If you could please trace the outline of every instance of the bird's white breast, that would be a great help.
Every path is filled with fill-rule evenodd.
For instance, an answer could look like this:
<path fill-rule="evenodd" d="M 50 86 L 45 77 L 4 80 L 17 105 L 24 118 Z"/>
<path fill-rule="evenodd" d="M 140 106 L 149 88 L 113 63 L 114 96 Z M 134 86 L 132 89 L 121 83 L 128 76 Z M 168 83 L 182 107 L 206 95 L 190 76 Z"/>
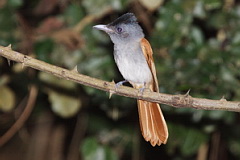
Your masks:
<path fill-rule="evenodd" d="M 138 84 L 142 85 L 151 81 L 152 79 L 152 74 L 146 60 L 144 54 L 143 56 L 142 50 L 140 46 L 140 43 L 135 44 L 131 43 L 131 45 L 126 44 L 124 45 L 118 46 L 120 45 L 114 45 L 114 58 L 117 65 L 121 73 L 125 80 L 130 81 L 128 82 Z"/>

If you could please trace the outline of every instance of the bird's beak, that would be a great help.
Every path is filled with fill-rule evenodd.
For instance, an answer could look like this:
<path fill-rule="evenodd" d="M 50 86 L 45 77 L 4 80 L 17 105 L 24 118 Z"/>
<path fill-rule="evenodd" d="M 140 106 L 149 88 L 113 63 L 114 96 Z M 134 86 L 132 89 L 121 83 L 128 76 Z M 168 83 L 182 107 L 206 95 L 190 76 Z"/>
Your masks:
<path fill-rule="evenodd" d="M 108 33 L 113 33 L 114 31 L 106 25 L 96 25 L 92 27 L 99 30 L 102 30 Z"/>

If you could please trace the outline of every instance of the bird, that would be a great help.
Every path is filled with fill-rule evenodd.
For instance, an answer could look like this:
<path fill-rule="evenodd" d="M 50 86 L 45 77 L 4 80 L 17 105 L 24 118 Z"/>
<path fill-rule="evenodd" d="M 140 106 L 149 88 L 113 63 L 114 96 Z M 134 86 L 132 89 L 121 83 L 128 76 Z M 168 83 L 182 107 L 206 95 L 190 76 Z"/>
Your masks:
<path fill-rule="evenodd" d="M 93 26 L 94 29 L 101 30 L 107 33 L 114 45 L 114 50 L 113 55 L 117 66 L 125 81 L 121 81 L 116 84 L 116 86 L 124 85 L 122 83 L 128 82 L 136 89 L 142 92 L 146 89 L 155 92 L 159 92 L 159 88 L 153 56 L 153 52 L 150 44 L 144 37 L 143 30 L 139 24 L 136 17 L 133 13 L 126 13 L 121 16 L 112 22 L 106 25 L 101 24 Z M 139 117 L 141 132 L 145 140 L 153 146 L 164 144 L 168 143 L 167 142 L 168 136 L 168 128 L 159 104 L 157 103 L 147 101 L 139 99 L 137 101 Z"/>

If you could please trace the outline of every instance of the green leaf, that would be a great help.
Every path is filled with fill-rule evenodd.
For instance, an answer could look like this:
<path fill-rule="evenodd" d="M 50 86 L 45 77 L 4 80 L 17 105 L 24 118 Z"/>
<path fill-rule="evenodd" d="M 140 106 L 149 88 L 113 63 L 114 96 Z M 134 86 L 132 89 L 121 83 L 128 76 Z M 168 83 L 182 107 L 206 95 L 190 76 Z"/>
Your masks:
<path fill-rule="evenodd" d="M 194 129 L 187 129 L 185 132 L 186 134 L 183 144 L 181 148 L 181 150 L 184 156 L 188 156 L 193 154 L 196 153 L 196 152 L 203 143 L 206 142 L 206 135 L 204 135 L 201 131 Z"/>
<path fill-rule="evenodd" d="M 236 81 L 236 79 L 231 71 L 226 67 L 222 66 L 221 69 L 221 77 L 225 82 L 230 83 L 228 82 L 232 83 Z"/>
<path fill-rule="evenodd" d="M 23 0 L 8 0 L 8 5 L 13 8 L 15 8 L 19 7 L 23 4 Z"/>
<path fill-rule="evenodd" d="M 109 129 L 111 126 L 111 122 L 110 122 L 106 119 L 102 117 L 96 116 L 98 115 L 92 115 L 92 113 L 89 117 L 88 128 L 89 132 L 94 134 L 99 132 L 100 131 L 104 128 L 105 130 L 109 130 Z"/>
<path fill-rule="evenodd" d="M 191 34 L 191 36 L 193 40 L 195 43 L 195 45 L 201 45 L 203 44 L 204 38 L 203 40 L 203 35 L 200 29 L 196 27 L 192 27 Z M 195 46 L 193 46 L 195 47 L 197 46 Z"/>
<path fill-rule="evenodd" d="M 231 153 L 240 158 L 240 151 L 239 153 L 240 149 L 240 141 L 230 141 L 230 145 L 229 149 Z"/>
<path fill-rule="evenodd" d="M 11 78 L 7 75 L 2 75 L 0 78 L 0 86 L 2 86 L 8 83 L 10 79 Z M 0 61 L 1 61 L 1 60 L 0 59 Z"/>
<path fill-rule="evenodd" d="M 82 9 L 79 5 L 75 4 L 72 4 L 67 7 L 69 8 L 66 8 L 64 15 L 64 16 L 66 20 L 69 25 L 69 26 L 73 26 L 77 24 L 84 16 L 83 7 Z"/>
<path fill-rule="evenodd" d="M 200 18 L 205 18 L 206 16 L 206 12 L 204 8 L 204 4 L 203 1 L 197 1 L 197 2 L 194 8 L 193 13 L 194 16 Z"/>
<path fill-rule="evenodd" d="M 36 54 L 38 58 L 39 59 L 43 61 L 48 62 L 48 63 L 51 62 L 50 56 L 52 51 L 53 51 L 54 46 L 54 42 L 50 39 L 45 39 L 45 40 L 37 42 L 36 44 L 35 42 L 34 49 Z"/>
<path fill-rule="evenodd" d="M 49 101 L 51 102 L 51 106 L 53 111 L 54 112 L 58 115 L 64 118 L 68 118 L 73 116 L 77 114 L 77 113 L 81 107 L 81 102 L 79 98 L 77 98 L 62 94 L 51 90 L 47 90 L 49 97 Z"/>
<path fill-rule="evenodd" d="M 182 126 L 178 124 L 178 125 L 170 123 L 168 123 L 169 131 L 169 133 L 172 133 L 167 144 L 169 149 L 169 153 L 174 152 L 174 150 L 178 147 L 180 150 L 183 156 L 190 156 L 196 153 L 200 146 L 207 141 L 207 135 L 200 130 L 194 128 L 186 127 Z"/>
<path fill-rule="evenodd" d="M 123 7 L 124 1 L 123 2 L 118 0 L 96 0 L 98 1 L 94 0 L 83 0 L 82 5 L 83 3 L 83 5 L 86 9 L 89 14 L 92 14 L 100 16 L 101 15 L 107 11 L 111 9 L 119 10 Z"/>
<path fill-rule="evenodd" d="M 14 92 L 8 87 L 4 85 L 3 85 L 1 86 L 0 87 L 0 110 L 4 112 L 8 112 L 12 110 L 14 107 L 16 102 L 15 102 L 16 100 Z"/>
<path fill-rule="evenodd" d="M 116 160 L 118 159 L 116 154 L 110 147 L 98 144 L 97 139 L 92 137 L 85 139 L 82 145 L 81 150 L 83 157 L 84 160 L 96 160 L 94 159 L 101 160 Z"/>
<path fill-rule="evenodd" d="M 95 155 L 99 146 L 98 147 L 98 143 L 96 139 L 97 138 L 86 138 L 83 143 L 82 146 L 81 151 L 85 160 L 97 159 L 96 158 L 98 157 L 95 157 Z"/>
<path fill-rule="evenodd" d="M 107 146 L 105 146 L 104 148 L 105 156 L 106 154 L 105 159 L 106 160 L 118 160 L 118 154 L 117 156 L 116 152 L 113 152 L 115 151 L 111 148 Z"/>
<path fill-rule="evenodd" d="M 223 2 L 218 0 L 204 0 L 204 2 L 206 9 L 211 10 L 213 9 L 220 8 Z"/>
<path fill-rule="evenodd" d="M 157 9 L 164 1 L 165 0 L 140 0 L 140 3 L 149 10 L 153 11 Z"/>

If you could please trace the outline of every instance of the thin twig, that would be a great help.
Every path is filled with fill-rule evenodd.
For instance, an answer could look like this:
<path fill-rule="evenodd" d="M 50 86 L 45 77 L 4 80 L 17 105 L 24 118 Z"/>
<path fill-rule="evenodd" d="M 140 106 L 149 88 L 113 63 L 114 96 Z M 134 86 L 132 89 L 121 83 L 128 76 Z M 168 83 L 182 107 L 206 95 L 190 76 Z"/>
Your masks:
<path fill-rule="evenodd" d="M 219 100 L 214 100 L 198 98 L 192 98 L 189 94 L 181 95 L 174 95 L 152 92 L 146 90 L 143 94 L 139 94 L 139 90 L 129 87 L 122 86 L 116 89 L 114 82 L 109 82 L 101 80 L 84 75 L 80 74 L 75 71 L 71 71 L 60 67 L 55 66 L 20 53 L 12 50 L 11 47 L 4 47 L 0 46 L 0 55 L 10 60 L 22 63 L 23 66 L 28 66 L 35 69 L 52 74 L 60 78 L 70 80 L 83 85 L 88 86 L 115 94 L 128 97 L 135 98 L 158 103 L 165 104 L 175 107 L 180 108 L 184 107 L 189 108 L 201 109 L 208 110 L 220 110 L 240 112 L 240 102 L 232 101 L 228 101 L 223 98 Z"/>
<path fill-rule="evenodd" d="M 73 134 L 69 147 L 66 160 L 77 160 L 81 159 L 79 155 L 79 148 L 80 144 L 83 140 L 83 138 L 86 132 L 87 126 L 88 117 L 83 113 L 78 115 L 77 120 Z"/>
<path fill-rule="evenodd" d="M 108 7 L 110 8 L 106 8 L 101 14 L 90 14 L 86 16 L 77 24 L 72 28 L 75 32 L 80 33 L 84 28 L 86 26 L 95 20 L 100 18 L 108 14 L 113 11 L 113 8 L 112 7 Z"/>
<path fill-rule="evenodd" d="M 16 133 L 24 124 L 26 120 L 27 120 L 31 113 L 34 107 L 33 107 L 35 103 L 38 92 L 37 86 L 33 85 L 30 88 L 29 97 L 25 108 L 22 114 L 21 115 L 17 120 L 11 127 L 4 135 L 0 137 L 0 147 L 2 146 L 12 138 Z"/>

